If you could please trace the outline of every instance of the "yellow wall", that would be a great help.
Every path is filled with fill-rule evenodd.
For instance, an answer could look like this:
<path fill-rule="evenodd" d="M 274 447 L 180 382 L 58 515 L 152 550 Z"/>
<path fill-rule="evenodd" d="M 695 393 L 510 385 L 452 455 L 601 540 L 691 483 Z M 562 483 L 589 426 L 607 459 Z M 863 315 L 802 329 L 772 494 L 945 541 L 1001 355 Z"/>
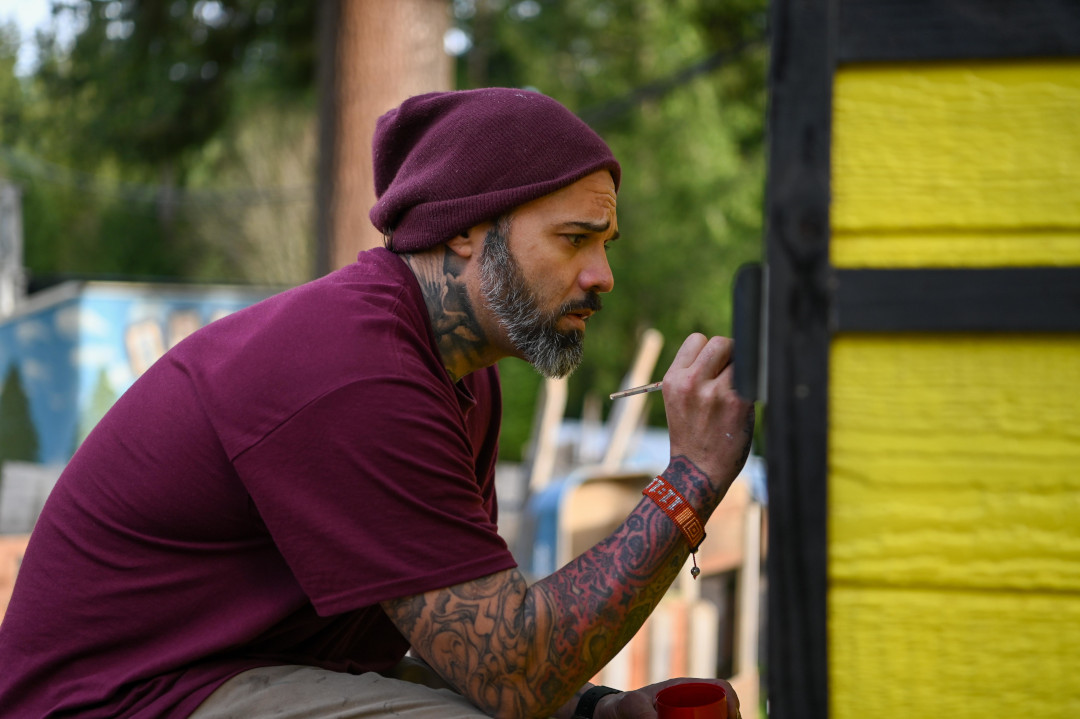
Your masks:
<path fill-rule="evenodd" d="M 836 266 L 987 266 L 1080 264 L 1080 59 L 1051 62 L 889 65 L 843 69 L 835 77 L 833 154 L 832 261 Z"/>
<path fill-rule="evenodd" d="M 1074 717 L 1080 715 L 1080 335 L 911 335 L 841 335 L 834 339 L 830 359 L 829 494 L 829 616 L 831 715 L 834 719 L 898 716 L 988 717 L 1005 716 Z M 836 75 L 833 153 L 832 262 L 840 267 L 947 267 L 1080 265 L 1080 61 L 916 65 L 844 67 Z"/>

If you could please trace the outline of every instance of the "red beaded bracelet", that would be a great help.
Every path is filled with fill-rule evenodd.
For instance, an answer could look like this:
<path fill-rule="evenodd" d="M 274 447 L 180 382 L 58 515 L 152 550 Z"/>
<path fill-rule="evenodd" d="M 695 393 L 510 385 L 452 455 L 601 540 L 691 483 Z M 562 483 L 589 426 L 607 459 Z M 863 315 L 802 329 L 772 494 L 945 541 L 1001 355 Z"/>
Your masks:
<path fill-rule="evenodd" d="M 696 564 L 696 553 L 706 535 L 699 517 L 682 494 L 676 489 L 662 476 L 657 476 L 641 493 L 653 500 L 669 518 L 673 521 L 683 534 L 689 544 L 694 566 L 691 570 L 692 577 L 696 579 L 700 571 Z"/>

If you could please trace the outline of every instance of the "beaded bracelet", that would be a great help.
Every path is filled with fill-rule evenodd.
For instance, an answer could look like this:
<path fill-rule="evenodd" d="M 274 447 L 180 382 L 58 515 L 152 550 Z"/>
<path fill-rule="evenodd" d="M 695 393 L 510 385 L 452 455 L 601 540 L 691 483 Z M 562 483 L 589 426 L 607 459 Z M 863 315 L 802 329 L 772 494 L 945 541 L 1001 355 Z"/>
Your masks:
<path fill-rule="evenodd" d="M 641 493 L 653 500 L 669 518 L 673 521 L 683 534 L 689 544 L 694 566 L 691 570 L 691 575 L 695 580 L 701 572 L 696 564 L 696 553 L 706 535 L 699 517 L 680 492 L 676 489 L 662 476 L 657 476 Z"/>

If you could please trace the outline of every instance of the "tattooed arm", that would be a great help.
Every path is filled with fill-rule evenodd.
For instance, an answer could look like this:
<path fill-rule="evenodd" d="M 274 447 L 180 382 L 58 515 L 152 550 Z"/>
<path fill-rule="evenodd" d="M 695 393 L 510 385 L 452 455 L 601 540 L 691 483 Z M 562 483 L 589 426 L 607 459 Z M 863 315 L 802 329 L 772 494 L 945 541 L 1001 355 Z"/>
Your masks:
<path fill-rule="evenodd" d="M 384 609 L 422 657 L 465 696 L 494 717 L 550 717 L 633 636 L 655 606 L 688 556 L 688 548 L 672 521 L 649 500 L 644 500 L 617 531 L 557 572 L 529 588 L 517 568 L 451 587 L 384 603 Z M 683 473 L 696 471 L 686 460 L 679 460 L 664 474 L 672 483 L 687 489 Z"/>
<path fill-rule="evenodd" d="M 420 655 L 451 684 L 485 712 L 497 717 L 526 717 L 569 716 L 575 692 L 625 645 L 647 618 L 687 559 L 689 548 L 673 522 L 650 500 L 644 499 L 614 533 L 552 575 L 529 587 L 518 569 L 509 570 L 447 588 L 382 603 L 383 608 Z M 744 463 L 752 430 L 752 407 L 740 401 L 730 389 L 730 341 L 693 336 L 684 345 L 665 378 L 664 393 L 674 456 L 663 476 L 685 496 L 705 522 Z"/>

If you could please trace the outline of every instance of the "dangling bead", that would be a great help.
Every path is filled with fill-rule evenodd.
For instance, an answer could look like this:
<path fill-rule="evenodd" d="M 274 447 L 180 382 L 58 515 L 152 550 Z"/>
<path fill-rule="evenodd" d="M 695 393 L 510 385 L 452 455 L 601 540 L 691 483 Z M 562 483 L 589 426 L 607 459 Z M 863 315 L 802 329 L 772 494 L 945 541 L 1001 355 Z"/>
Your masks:
<path fill-rule="evenodd" d="M 700 574 L 700 570 L 696 564 L 696 552 L 692 552 L 691 555 L 693 562 L 693 566 L 691 570 L 691 574 L 692 578 L 696 580 Z"/>

